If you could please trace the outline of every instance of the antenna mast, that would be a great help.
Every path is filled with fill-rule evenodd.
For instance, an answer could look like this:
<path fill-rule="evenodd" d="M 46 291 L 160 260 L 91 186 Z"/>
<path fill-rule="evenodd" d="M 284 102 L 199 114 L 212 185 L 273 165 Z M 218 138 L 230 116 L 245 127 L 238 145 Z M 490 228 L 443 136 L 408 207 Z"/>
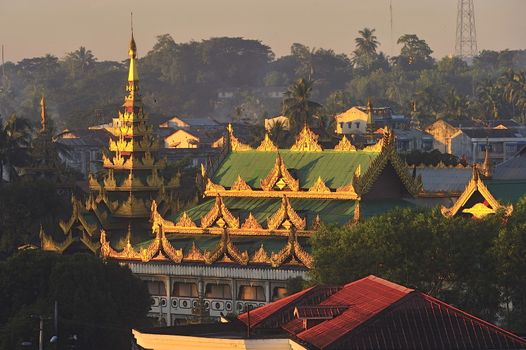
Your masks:
<path fill-rule="evenodd" d="M 455 55 L 464 59 L 473 57 L 477 55 L 477 46 L 474 5 L 473 0 L 458 0 L 456 36 Z"/>
<path fill-rule="evenodd" d="M 392 0 L 389 0 L 390 21 L 390 47 L 391 55 L 394 55 L 394 50 L 393 31 L 393 15 Z"/>

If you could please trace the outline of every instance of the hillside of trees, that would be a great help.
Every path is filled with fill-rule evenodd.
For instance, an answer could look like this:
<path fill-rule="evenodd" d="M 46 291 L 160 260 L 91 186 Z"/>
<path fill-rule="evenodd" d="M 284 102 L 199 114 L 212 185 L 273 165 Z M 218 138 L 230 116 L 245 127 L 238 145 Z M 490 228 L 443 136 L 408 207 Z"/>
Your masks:
<path fill-rule="evenodd" d="M 526 80 L 523 72 L 526 68 L 526 51 L 483 51 L 469 64 L 456 57 L 433 58 L 431 49 L 424 39 L 412 34 L 404 35 L 398 39 L 399 56 L 389 57 L 378 50 L 379 43 L 373 29 L 363 28 L 354 40 L 355 51 L 347 53 L 337 53 L 330 49 L 312 48 L 296 43 L 291 46 L 290 54 L 277 58 L 271 48 L 260 41 L 227 37 L 181 43 L 176 43 L 169 34 L 160 35 L 154 47 L 141 58 L 139 70 L 147 111 L 154 117 L 175 115 L 210 116 L 223 120 L 251 115 L 253 120 L 282 112 L 281 100 L 266 98 L 259 93 L 262 89 L 269 88 L 285 91 L 294 81 L 303 78 L 312 83 L 312 99 L 323 106 L 320 116 L 327 118 L 353 105 L 364 104 L 370 96 L 376 105 L 389 105 L 397 112 L 416 117 L 425 122 L 445 116 L 455 118 L 465 117 L 478 119 L 509 118 L 523 119 L 526 105 Z M 82 127 L 108 121 L 115 113 L 121 103 L 126 76 L 127 61 L 98 61 L 93 52 L 86 48 L 81 48 L 60 58 L 53 55 L 24 59 L 17 63 L 6 62 L 0 90 L 0 113 L 5 119 L 13 113 L 34 121 L 38 118 L 39 101 L 42 94 L 46 95 L 49 113 L 55 120 L 57 129 Z M 218 99 L 218 91 L 236 91 L 236 95 L 227 101 Z"/>

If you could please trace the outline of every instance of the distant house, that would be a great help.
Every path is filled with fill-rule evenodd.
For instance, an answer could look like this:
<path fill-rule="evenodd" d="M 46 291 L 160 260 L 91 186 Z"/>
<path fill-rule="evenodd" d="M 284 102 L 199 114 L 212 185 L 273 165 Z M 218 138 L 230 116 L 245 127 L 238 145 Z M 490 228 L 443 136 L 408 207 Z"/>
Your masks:
<path fill-rule="evenodd" d="M 460 129 L 466 130 L 473 129 L 489 128 L 492 129 L 508 129 L 516 131 L 522 135 L 526 136 L 526 129 L 524 125 L 520 124 L 515 121 L 510 119 L 492 120 L 484 122 L 467 119 L 439 119 L 426 127 L 425 131 L 433 136 L 434 140 L 433 148 L 445 153 L 454 154 L 451 144 L 452 137 L 457 134 Z"/>
<path fill-rule="evenodd" d="M 290 129 L 290 122 L 288 117 L 284 116 L 275 116 L 277 117 L 267 118 L 264 121 L 265 130 L 269 131 L 273 128 L 276 123 L 281 123 L 286 131 Z"/>
<path fill-rule="evenodd" d="M 98 129 L 65 130 L 55 137 L 55 141 L 68 147 L 69 152 L 61 156 L 67 166 L 81 172 L 86 178 L 90 173 L 94 173 L 102 169 L 102 150 L 108 143 L 111 135 L 105 128 Z"/>
<path fill-rule="evenodd" d="M 220 127 L 219 123 L 213 119 L 209 117 L 195 118 L 174 116 L 160 124 L 159 127 L 163 128 L 167 127 L 177 129 L 186 129 L 191 127 L 214 128 Z"/>
<path fill-rule="evenodd" d="M 180 129 L 175 131 L 164 138 L 164 148 L 197 148 L 200 141 L 198 137 L 189 132 L 185 130 Z"/>
<path fill-rule="evenodd" d="M 487 148 L 491 164 L 498 164 L 512 157 L 521 149 L 526 145 L 526 137 L 521 134 L 518 130 L 512 129 L 473 128 L 462 128 L 450 137 L 450 142 L 449 153 L 456 155 L 458 157 L 463 158 L 472 163 L 480 163 L 484 160 L 486 148 Z"/>
<path fill-rule="evenodd" d="M 416 129 L 394 129 L 395 139 L 396 146 L 399 153 L 407 153 L 418 150 L 423 151 L 431 151 L 433 148 L 433 137 L 429 134 L 423 131 Z"/>
<path fill-rule="evenodd" d="M 342 113 L 339 114 L 334 117 L 336 129 L 335 132 L 338 134 L 343 134 L 347 135 L 352 134 L 365 134 L 367 131 L 367 123 L 369 115 L 368 107 L 362 106 L 355 106 Z M 372 108 L 373 129 L 375 130 L 380 128 L 389 127 L 392 129 L 403 129 L 409 127 L 410 120 L 402 115 L 394 115 L 390 107 L 380 107 L 378 108 Z"/>
<path fill-rule="evenodd" d="M 338 350 L 343 349 L 474 349 L 526 349 L 526 340 L 516 335 L 423 293 L 372 275 L 342 286 L 314 286 L 243 314 L 229 322 L 146 329 L 132 331 L 137 349 L 165 350 L 174 349 L 281 349 L 285 350 L 316 349 Z"/>

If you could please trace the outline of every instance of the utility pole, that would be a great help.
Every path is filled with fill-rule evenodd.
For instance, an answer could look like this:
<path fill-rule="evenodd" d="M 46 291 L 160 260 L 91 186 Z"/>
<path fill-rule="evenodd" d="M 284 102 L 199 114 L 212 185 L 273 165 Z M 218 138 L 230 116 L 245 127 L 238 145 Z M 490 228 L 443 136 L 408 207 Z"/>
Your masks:
<path fill-rule="evenodd" d="M 457 15 L 456 37 L 455 50 L 455 55 L 464 59 L 468 58 L 472 58 L 478 54 L 477 46 L 476 29 L 475 23 L 474 0 L 458 0 Z"/>

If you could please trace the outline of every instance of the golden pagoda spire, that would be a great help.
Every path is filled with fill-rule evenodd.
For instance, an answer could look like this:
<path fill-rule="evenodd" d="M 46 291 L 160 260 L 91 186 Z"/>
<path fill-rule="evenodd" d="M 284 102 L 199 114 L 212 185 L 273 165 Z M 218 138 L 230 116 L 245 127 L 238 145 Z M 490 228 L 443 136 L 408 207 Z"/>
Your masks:
<path fill-rule="evenodd" d="M 42 95 L 40 104 L 41 106 L 41 132 L 43 132 L 47 130 L 47 123 L 46 119 L 47 117 L 46 110 L 45 99 L 44 95 Z"/>
<path fill-rule="evenodd" d="M 131 37 L 129 45 L 129 49 L 128 53 L 130 58 L 129 72 L 128 77 L 128 81 L 130 82 L 134 82 L 139 80 L 138 75 L 136 60 L 137 58 L 137 47 L 134 39 L 133 30 L 133 13 L 131 13 Z"/>

